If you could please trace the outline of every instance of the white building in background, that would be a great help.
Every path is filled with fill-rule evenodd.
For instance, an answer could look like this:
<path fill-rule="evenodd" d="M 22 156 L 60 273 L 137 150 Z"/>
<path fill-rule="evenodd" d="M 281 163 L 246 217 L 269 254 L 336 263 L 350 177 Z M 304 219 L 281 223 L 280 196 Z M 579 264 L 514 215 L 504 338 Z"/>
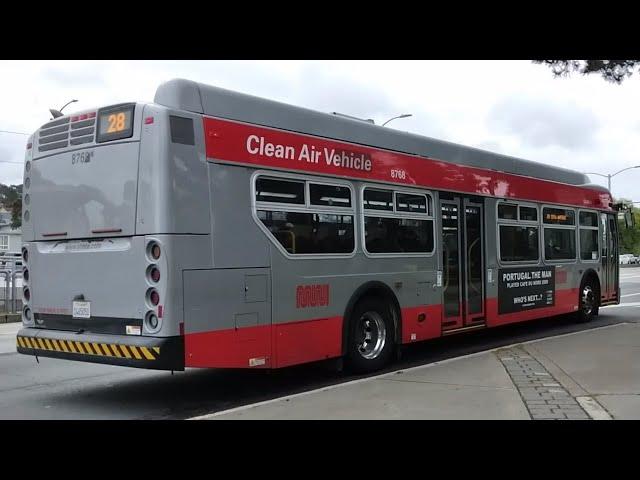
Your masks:
<path fill-rule="evenodd" d="M 16 229 L 11 228 L 11 211 L 0 207 L 0 256 L 4 253 L 21 253 L 22 237 L 20 228 Z"/>

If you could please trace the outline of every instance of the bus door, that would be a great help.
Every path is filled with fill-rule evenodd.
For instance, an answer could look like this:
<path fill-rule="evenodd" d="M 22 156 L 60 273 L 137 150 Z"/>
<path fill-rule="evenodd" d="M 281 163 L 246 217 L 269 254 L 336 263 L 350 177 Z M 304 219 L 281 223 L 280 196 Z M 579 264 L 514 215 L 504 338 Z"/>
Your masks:
<path fill-rule="evenodd" d="M 608 302 L 617 298 L 619 281 L 618 275 L 619 271 L 618 258 L 618 242 L 617 219 L 615 214 L 611 214 L 601 213 L 601 251 L 602 273 L 603 284 L 601 288 L 601 302 Z"/>
<path fill-rule="evenodd" d="M 443 330 L 450 330 L 484 324 L 485 310 L 484 259 L 483 200 L 459 196 L 448 196 L 440 194 L 440 221 L 442 248 L 442 293 L 443 315 L 442 322 Z"/>

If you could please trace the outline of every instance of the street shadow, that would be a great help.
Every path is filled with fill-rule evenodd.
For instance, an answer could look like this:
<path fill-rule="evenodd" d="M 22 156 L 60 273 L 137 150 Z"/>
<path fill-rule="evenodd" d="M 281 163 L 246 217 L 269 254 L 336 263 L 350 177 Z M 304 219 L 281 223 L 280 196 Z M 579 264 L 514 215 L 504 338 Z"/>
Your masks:
<path fill-rule="evenodd" d="M 129 377 L 125 379 L 103 378 L 100 385 L 88 385 L 80 389 L 53 394 L 49 401 L 63 403 L 65 407 L 87 412 L 95 412 L 96 418 L 183 419 L 337 384 L 365 377 L 337 371 L 334 362 L 320 362 L 271 371 L 253 370 L 188 369 L 184 372 L 151 372 L 147 375 Z M 514 344 L 589 329 L 620 322 L 620 317 L 604 314 L 587 324 L 576 323 L 570 316 L 560 316 L 463 334 L 444 337 L 403 347 L 401 359 L 375 375 L 422 365 Z"/>

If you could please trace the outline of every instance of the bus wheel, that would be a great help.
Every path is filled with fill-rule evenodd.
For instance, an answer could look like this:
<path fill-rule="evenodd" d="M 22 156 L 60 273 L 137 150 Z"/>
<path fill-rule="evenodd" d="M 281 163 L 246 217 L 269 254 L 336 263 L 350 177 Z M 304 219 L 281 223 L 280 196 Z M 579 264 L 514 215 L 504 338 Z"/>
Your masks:
<path fill-rule="evenodd" d="M 598 313 L 599 305 L 599 297 L 597 288 L 591 278 L 586 278 L 581 284 L 579 292 L 579 309 L 577 313 L 577 318 L 579 322 L 584 323 L 591 321 Z"/>
<path fill-rule="evenodd" d="M 388 363 L 392 356 L 395 346 L 395 331 L 392 313 L 389 303 L 377 298 L 369 297 L 360 301 L 356 306 L 350 319 L 349 334 L 347 345 L 347 363 L 350 369 L 361 373 L 372 372 L 380 369 Z"/>

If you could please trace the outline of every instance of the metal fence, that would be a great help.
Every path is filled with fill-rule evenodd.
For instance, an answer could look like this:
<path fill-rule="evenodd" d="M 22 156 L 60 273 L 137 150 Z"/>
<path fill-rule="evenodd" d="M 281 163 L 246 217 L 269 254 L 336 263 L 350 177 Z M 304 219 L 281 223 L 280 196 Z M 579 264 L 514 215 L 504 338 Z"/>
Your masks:
<path fill-rule="evenodd" d="M 23 273 L 22 260 L 19 255 L 2 255 L 0 258 L 0 313 L 17 313 L 22 311 L 22 279 Z"/>

